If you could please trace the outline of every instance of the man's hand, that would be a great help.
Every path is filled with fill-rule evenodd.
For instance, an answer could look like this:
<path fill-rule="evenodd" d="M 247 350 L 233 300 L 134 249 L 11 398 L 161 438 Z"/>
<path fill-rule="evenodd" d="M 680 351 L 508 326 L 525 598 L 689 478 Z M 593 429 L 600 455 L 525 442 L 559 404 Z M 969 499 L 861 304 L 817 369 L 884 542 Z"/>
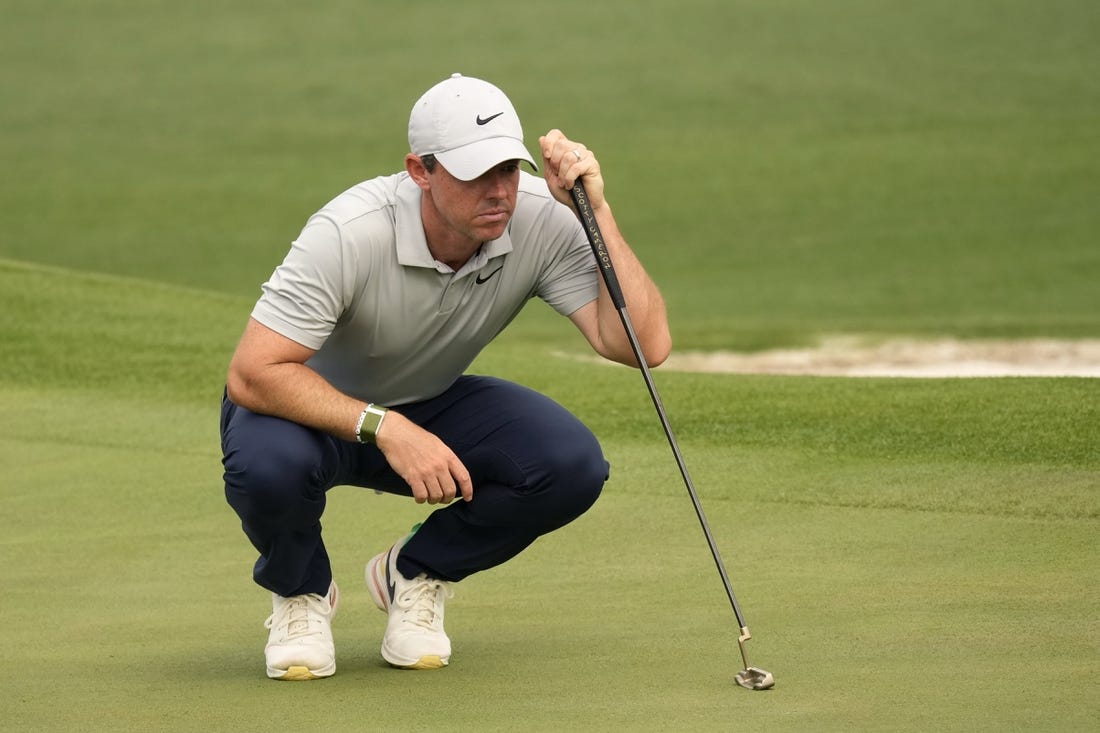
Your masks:
<path fill-rule="evenodd" d="M 599 164 L 593 153 L 580 143 L 569 140 L 560 130 L 554 129 L 539 138 L 543 162 L 542 167 L 543 175 L 555 199 L 573 209 L 570 191 L 578 178 L 583 178 L 585 188 L 594 211 L 600 210 L 607 203 L 604 199 L 604 184 Z"/>
<path fill-rule="evenodd" d="M 390 465 L 409 485 L 416 503 L 447 504 L 459 495 L 467 502 L 473 499 L 472 482 L 468 471 L 456 455 L 438 437 L 418 426 L 394 410 L 389 409 L 375 438 L 376 444 Z"/>

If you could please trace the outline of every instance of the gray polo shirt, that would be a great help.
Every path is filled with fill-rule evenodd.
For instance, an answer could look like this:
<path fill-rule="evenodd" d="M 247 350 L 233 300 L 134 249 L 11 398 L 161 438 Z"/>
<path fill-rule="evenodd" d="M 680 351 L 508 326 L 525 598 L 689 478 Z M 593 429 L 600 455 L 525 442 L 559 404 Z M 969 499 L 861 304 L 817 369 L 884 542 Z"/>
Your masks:
<path fill-rule="evenodd" d="M 570 209 L 554 200 L 542 179 L 522 172 L 515 210 L 504 236 L 487 243 L 457 272 L 434 259 L 428 249 L 420 217 L 421 190 L 405 173 L 364 181 L 335 198 L 309 219 L 281 265 L 275 269 L 252 313 L 253 319 L 316 352 L 307 363 L 341 392 L 388 406 L 435 397 L 454 383 L 478 354 L 517 315 L 527 301 L 536 295 L 566 317 L 598 296 L 598 272 L 583 229 Z"/>

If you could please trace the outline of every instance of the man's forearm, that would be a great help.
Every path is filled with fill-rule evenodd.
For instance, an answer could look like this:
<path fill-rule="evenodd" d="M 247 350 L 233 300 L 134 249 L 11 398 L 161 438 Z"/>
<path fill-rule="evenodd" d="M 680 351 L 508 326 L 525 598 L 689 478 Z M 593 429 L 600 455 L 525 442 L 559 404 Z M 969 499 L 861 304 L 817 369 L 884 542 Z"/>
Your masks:
<path fill-rule="evenodd" d="M 605 204 L 594 212 L 625 300 L 631 321 L 648 365 L 654 366 L 664 361 L 671 349 L 671 344 L 665 303 L 658 289 L 620 232 L 609 205 Z M 615 353 L 615 360 L 635 364 L 633 352 L 626 337 L 620 317 L 601 275 L 598 305 L 601 341 Z"/>
<path fill-rule="evenodd" d="M 228 385 L 230 400 L 254 412 L 280 417 L 323 431 L 345 440 L 356 440 L 355 427 L 366 403 L 340 392 L 312 369 L 304 364 L 288 362 L 259 367 L 246 374 L 231 369 Z"/>

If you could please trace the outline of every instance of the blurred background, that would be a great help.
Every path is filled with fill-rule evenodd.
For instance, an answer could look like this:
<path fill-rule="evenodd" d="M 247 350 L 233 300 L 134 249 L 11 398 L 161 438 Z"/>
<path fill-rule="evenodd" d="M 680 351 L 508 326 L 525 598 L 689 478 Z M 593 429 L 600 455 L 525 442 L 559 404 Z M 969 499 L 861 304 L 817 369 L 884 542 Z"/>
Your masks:
<path fill-rule="evenodd" d="M 539 134 L 558 126 L 596 151 L 603 165 L 618 219 L 669 298 L 679 348 L 747 349 L 802 343 L 823 332 L 1079 337 L 1100 332 L 1100 43 L 1100 5 L 1090 1 L 712 0 L 526 3 L 479 0 L 461 3 L 409 0 L 398 3 L 261 1 L 3 0 L 0 33 L 0 257 L 148 278 L 253 297 L 312 211 L 355 182 L 401 168 L 410 106 L 425 89 L 455 71 L 492 80 L 514 99 L 532 149 Z M 522 326 L 548 340 L 560 333 L 546 309 L 529 309 Z"/>

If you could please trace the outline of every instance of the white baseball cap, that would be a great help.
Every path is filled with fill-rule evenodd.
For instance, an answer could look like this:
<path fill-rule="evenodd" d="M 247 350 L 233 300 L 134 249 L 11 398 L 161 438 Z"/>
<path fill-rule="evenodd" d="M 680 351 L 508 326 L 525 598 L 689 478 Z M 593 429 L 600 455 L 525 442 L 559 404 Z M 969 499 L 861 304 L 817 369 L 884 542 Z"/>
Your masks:
<path fill-rule="evenodd" d="M 524 160 L 537 170 L 537 165 L 524 146 L 522 126 L 513 105 L 500 89 L 485 81 L 455 73 L 449 78 L 433 86 L 415 104 L 410 115 L 408 136 L 411 152 L 417 155 L 431 154 L 456 178 L 466 181 L 473 180 L 499 163 L 510 160 Z"/>

